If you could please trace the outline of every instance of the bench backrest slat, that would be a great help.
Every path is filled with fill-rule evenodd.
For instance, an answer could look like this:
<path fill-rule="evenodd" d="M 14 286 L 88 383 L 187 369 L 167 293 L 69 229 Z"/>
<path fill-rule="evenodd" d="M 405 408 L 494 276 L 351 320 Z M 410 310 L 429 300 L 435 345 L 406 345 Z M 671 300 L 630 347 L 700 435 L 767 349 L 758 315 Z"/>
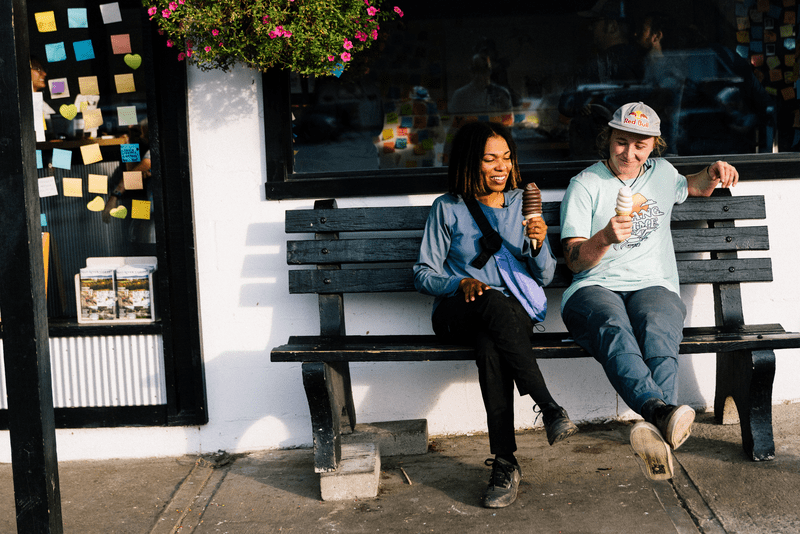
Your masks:
<path fill-rule="evenodd" d="M 295 270 L 289 272 L 289 291 L 294 294 L 315 293 L 323 294 L 392 292 L 414 291 L 413 274 L 409 266 L 404 267 L 393 267 L 329 270 L 325 269 L 313 270 Z M 679 276 L 682 284 L 729 283 L 764 281 L 772 281 L 771 259 L 767 258 L 756 258 L 740 259 L 733 258 L 714 260 L 678 260 Z M 557 267 L 555 279 L 548 287 L 559 288 L 566 287 L 571 279 L 571 275 L 565 265 L 561 264 Z"/>
<path fill-rule="evenodd" d="M 287 242 L 287 262 L 291 265 L 308 265 L 338 263 L 350 264 L 392 262 L 416 262 L 419 252 L 421 237 L 382 237 L 355 239 L 323 240 L 304 240 Z M 674 247 L 676 252 L 732 252 L 742 250 L 769 250 L 767 226 L 749 227 L 674 229 L 672 229 Z M 552 233 L 549 237 L 556 256 L 562 255 L 558 234 Z"/>

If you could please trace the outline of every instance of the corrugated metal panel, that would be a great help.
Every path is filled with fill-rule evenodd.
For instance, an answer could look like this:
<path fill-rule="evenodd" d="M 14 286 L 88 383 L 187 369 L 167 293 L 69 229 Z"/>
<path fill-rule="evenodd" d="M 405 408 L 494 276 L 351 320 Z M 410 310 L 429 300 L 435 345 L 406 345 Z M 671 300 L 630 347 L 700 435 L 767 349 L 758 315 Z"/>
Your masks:
<path fill-rule="evenodd" d="M 166 404 L 166 388 L 164 372 L 162 338 L 157 335 L 136 336 L 111 336 L 60 338 L 50 338 L 50 348 L 54 406 L 58 408 L 68 407 L 134 406 Z M 0 408 L 7 409 L 7 396 L 2 349 L 0 342 Z"/>

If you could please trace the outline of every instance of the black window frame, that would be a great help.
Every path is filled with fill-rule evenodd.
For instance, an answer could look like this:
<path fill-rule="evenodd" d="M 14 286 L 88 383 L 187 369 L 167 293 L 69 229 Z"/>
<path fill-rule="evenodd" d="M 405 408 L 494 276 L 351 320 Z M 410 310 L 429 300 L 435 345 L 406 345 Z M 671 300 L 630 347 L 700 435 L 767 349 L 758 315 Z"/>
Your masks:
<path fill-rule="evenodd" d="M 165 46 L 165 37 L 160 36 L 142 7 L 142 27 L 146 30 L 143 67 L 152 81 L 147 88 L 148 111 L 154 167 L 152 173 L 160 173 L 162 187 L 154 191 L 154 197 L 162 206 L 163 225 L 156 225 L 158 266 L 156 306 L 159 319 L 152 324 L 80 325 L 76 320 L 49 320 L 49 337 L 68 337 L 162 335 L 166 390 L 166 405 L 55 408 L 55 428 L 81 428 L 139 426 L 192 426 L 206 424 L 208 420 L 207 400 L 200 341 L 199 313 L 188 141 L 188 96 L 187 73 L 185 63 L 178 63 L 175 52 Z M 8 430 L 8 409 L 0 410 L 0 430 Z"/>

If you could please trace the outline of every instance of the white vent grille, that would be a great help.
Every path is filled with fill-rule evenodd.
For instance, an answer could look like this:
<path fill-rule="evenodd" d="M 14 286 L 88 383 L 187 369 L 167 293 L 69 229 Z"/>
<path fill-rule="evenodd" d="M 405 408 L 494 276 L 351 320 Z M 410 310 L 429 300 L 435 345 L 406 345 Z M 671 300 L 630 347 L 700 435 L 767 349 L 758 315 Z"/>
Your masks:
<path fill-rule="evenodd" d="M 54 408 L 158 405 L 166 403 L 166 388 L 165 384 L 162 341 L 159 335 L 142 335 L 138 336 L 115 336 L 56 338 L 50 338 L 50 350 Z M 2 346 L 0 342 L 0 408 L 7 409 L 7 395 Z"/>

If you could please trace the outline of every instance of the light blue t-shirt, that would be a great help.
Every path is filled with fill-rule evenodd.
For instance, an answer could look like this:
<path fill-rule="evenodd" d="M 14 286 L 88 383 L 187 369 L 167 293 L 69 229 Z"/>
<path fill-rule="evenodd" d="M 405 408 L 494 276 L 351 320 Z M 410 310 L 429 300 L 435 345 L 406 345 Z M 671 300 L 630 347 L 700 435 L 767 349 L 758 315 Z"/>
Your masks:
<path fill-rule="evenodd" d="M 413 269 L 416 289 L 422 293 L 436 297 L 434 304 L 434 311 L 440 301 L 457 293 L 460 281 L 465 278 L 474 278 L 507 295 L 511 292 L 506 288 L 493 255 L 482 269 L 477 269 L 470 264 L 481 252 L 479 241 L 482 234 L 464 202 L 460 197 L 449 193 L 439 197 L 434 201 L 426 223 L 418 260 Z M 516 189 L 505 193 L 506 208 L 491 208 L 479 203 L 490 223 L 501 236 L 506 247 L 514 256 L 525 264 L 530 274 L 542 287 L 551 282 L 555 271 L 556 260 L 546 239 L 535 258 L 526 234 L 521 212 L 522 190 Z"/>
<path fill-rule="evenodd" d="M 614 291 L 633 291 L 653 286 L 662 286 L 679 294 L 679 281 L 670 228 L 671 214 L 674 205 L 682 203 L 688 196 L 688 181 L 666 160 L 656 158 L 647 160 L 644 173 L 636 179 L 625 182 L 633 191 L 633 233 L 624 243 L 614 244 L 596 266 L 574 275 L 572 282 L 562 297 L 562 306 L 580 288 L 591 285 L 598 285 Z M 571 179 L 561 206 L 561 239 L 576 237 L 589 238 L 605 227 L 615 214 L 616 198 L 623 183 L 609 171 L 602 162 L 598 162 Z"/>

